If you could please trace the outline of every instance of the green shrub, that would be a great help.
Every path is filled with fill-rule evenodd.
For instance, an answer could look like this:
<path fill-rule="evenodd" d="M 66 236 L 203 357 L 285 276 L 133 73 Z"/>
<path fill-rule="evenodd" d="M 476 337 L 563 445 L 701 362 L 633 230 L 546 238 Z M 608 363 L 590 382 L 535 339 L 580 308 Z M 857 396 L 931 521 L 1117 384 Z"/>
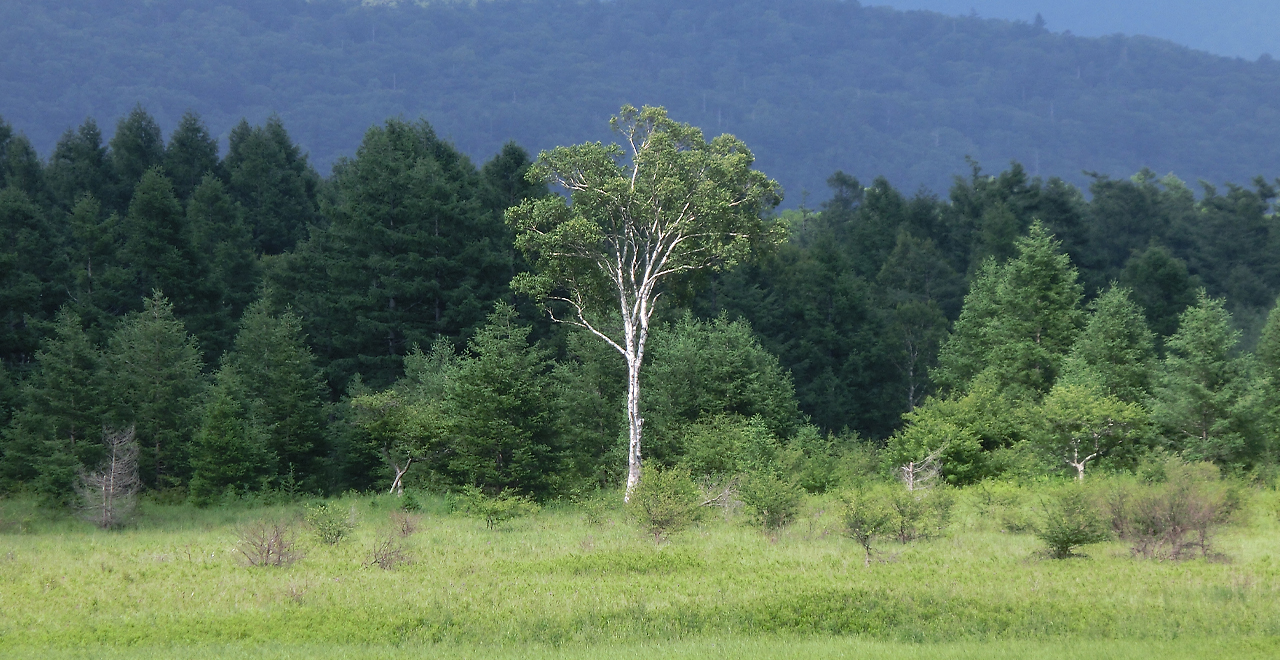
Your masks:
<path fill-rule="evenodd" d="M 632 517 L 658 542 L 696 522 L 701 515 L 699 491 L 687 469 L 674 468 L 663 471 L 651 468 L 644 470 L 640 483 L 631 496 L 629 507 Z"/>
<path fill-rule="evenodd" d="M 475 486 L 468 486 L 461 491 L 460 498 L 464 512 L 484 520 L 488 529 L 495 529 L 510 520 L 535 514 L 541 510 L 540 506 L 529 498 L 509 490 L 501 492 L 494 496 L 489 496 Z"/>
<path fill-rule="evenodd" d="M 1217 467 L 1210 463 L 1186 464 L 1176 458 L 1168 458 L 1162 465 L 1150 467 L 1147 474 L 1157 474 L 1161 481 L 1154 484 L 1117 483 L 1111 490 L 1107 501 L 1112 529 L 1120 538 L 1130 542 L 1132 555 L 1146 558 L 1179 559 L 1210 556 L 1213 532 L 1228 521 L 1243 504 L 1243 494 L 1239 487 L 1220 478 Z"/>
<path fill-rule="evenodd" d="M 345 510 L 335 502 L 320 502 L 306 506 L 304 520 L 322 543 L 333 545 L 339 542 L 355 529 L 356 525 L 354 507 Z"/>
<path fill-rule="evenodd" d="M 950 515 L 955 499 L 948 490 L 939 488 L 923 490 L 908 491 L 903 488 L 893 488 L 885 500 L 890 512 L 890 526 L 892 535 L 901 543 L 907 543 L 919 539 L 932 537 L 941 533 L 950 524 Z"/>
<path fill-rule="evenodd" d="M 761 417 L 744 418 L 736 415 L 718 415 L 713 417 L 701 419 L 683 430 L 681 440 L 685 452 L 680 464 L 689 470 L 692 475 L 726 477 L 771 466 L 777 456 L 779 448 L 777 440 Z"/>
<path fill-rule="evenodd" d="M 1110 534 L 1094 500 L 1080 486 L 1073 486 L 1065 489 L 1050 501 L 1044 504 L 1040 523 L 1035 530 L 1036 536 L 1047 545 L 1049 556 L 1060 559 L 1076 556 L 1075 549 L 1079 546 L 1102 542 L 1109 538 Z"/>
<path fill-rule="evenodd" d="M 770 532 L 775 531 L 791 523 L 796 517 L 801 507 L 803 492 L 800 487 L 771 473 L 762 472 L 748 475 L 744 478 L 739 488 L 739 495 L 754 523 Z"/>
<path fill-rule="evenodd" d="M 864 489 L 847 494 L 844 499 L 844 508 L 842 513 L 843 533 L 854 541 L 864 550 L 865 556 L 864 564 L 869 566 L 874 553 L 873 542 L 890 532 L 892 519 L 892 512 L 885 504 L 882 494 L 876 490 Z"/>

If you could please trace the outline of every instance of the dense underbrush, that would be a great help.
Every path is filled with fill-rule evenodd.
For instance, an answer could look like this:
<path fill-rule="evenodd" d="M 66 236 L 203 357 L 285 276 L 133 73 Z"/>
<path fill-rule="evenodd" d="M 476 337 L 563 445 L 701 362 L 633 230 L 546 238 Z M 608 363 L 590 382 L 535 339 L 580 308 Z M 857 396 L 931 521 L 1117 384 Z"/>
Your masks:
<path fill-rule="evenodd" d="M 1195 482 L 1211 502 L 1228 502 L 1210 529 L 1207 553 L 1195 529 L 1187 533 L 1194 551 L 1141 553 L 1141 530 L 1108 530 L 1107 541 L 1087 546 L 1088 559 L 1052 560 L 1037 535 L 1061 488 L 1077 488 L 1098 504 L 1097 515 L 1111 527 L 1106 499 L 1124 491 L 1135 511 L 1188 496 L 1175 486 L 1100 479 L 1086 486 L 989 484 L 948 493 L 944 521 L 935 505 L 921 506 L 921 534 L 905 534 L 900 519 L 871 536 L 869 556 L 848 531 L 849 495 L 805 496 L 791 524 L 770 529 L 743 507 L 708 507 L 683 530 L 656 537 L 608 493 L 587 504 L 556 504 L 495 525 L 444 497 L 412 492 L 412 512 L 403 511 L 406 497 L 352 495 L 323 503 L 346 531 L 335 540 L 318 521 L 319 505 L 229 506 L 202 509 L 143 500 L 132 526 L 108 533 L 76 518 L 45 513 L 24 499 L 0 501 L 0 648 L 192 644 L 558 644 L 762 635 L 831 635 L 911 642 L 1059 638 L 1163 640 L 1188 637 L 1280 635 L 1280 530 L 1277 493 L 1206 479 Z M 289 561 L 250 561 L 249 532 L 277 530 L 291 542 Z"/>

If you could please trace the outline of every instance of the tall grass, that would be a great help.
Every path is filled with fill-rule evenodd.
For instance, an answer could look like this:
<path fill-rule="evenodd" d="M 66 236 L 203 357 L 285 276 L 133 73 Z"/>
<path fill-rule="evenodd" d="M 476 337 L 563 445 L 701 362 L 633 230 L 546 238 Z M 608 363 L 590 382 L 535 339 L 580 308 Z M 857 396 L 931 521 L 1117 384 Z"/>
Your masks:
<path fill-rule="evenodd" d="M 0 616 L 0 656 L 55 649 L 51 657 L 206 657 L 226 653 L 251 657 L 395 657 L 428 647 L 439 657 L 630 657 L 631 649 L 647 649 L 642 657 L 857 657 L 1141 657 L 1143 650 L 1168 649 L 1167 657 L 1195 657 L 1188 649 L 1264 649 L 1274 656 L 1280 628 L 1280 538 L 1272 494 L 1252 494 L 1247 515 L 1219 535 L 1216 547 L 1230 560 L 1148 561 L 1131 558 L 1127 544 L 1113 542 L 1090 547 L 1088 559 L 1048 560 L 1033 535 L 1002 531 L 1002 512 L 1035 501 L 1034 491 L 994 499 L 973 489 L 961 493 L 951 532 L 936 540 L 883 545 L 885 561 L 864 566 L 861 550 L 840 534 L 837 500 L 811 498 L 799 520 L 776 535 L 765 535 L 739 517 L 714 515 L 659 545 L 627 521 L 622 511 L 555 507 L 491 531 L 477 519 L 448 514 L 445 502 L 420 496 L 419 531 L 398 541 L 409 561 L 389 571 L 370 566 L 369 554 L 393 532 L 394 497 L 346 497 L 338 506 L 355 509 L 356 528 L 336 545 L 324 544 L 298 522 L 302 559 L 289 567 L 248 567 L 237 547 L 239 529 L 259 518 L 301 521 L 301 506 L 205 509 L 143 504 L 135 527 L 106 533 L 70 517 L 49 517 L 20 500 L 0 504 Z"/>

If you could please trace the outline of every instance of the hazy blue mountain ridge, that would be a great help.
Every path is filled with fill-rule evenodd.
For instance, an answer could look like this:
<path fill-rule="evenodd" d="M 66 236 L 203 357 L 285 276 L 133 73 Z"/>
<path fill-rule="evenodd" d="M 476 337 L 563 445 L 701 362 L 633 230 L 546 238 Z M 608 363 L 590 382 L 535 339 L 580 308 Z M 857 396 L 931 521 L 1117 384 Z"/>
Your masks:
<path fill-rule="evenodd" d="M 1083 38 L 1053 33 L 1028 23 L 908 12 L 828 0 L 618 0 L 606 3 L 559 0 L 516 0 L 427 6 L 367 7 L 337 1 L 262 0 L 126 3 L 40 0 L 0 5 L 0 114 L 47 155 L 61 133 L 93 115 L 109 136 L 116 119 L 140 102 L 170 131 L 185 110 L 195 109 L 222 140 L 241 116 L 257 123 L 274 111 L 323 172 L 341 155 L 352 153 L 366 128 L 391 116 L 422 117 L 476 160 L 485 159 L 511 138 L 532 150 L 609 137 L 606 120 L 622 103 L 666 105 L 674 117 L 703 127 L 708 133 L 733 132 L 755 149 L 760 167 L 783 183 L 794 205 L 806 190 L 823 197 L 826 177 L 839 168 L 867 180 L 882 174 L 901 188 L 945 190 L 970 155 L 994 170 L 1017 158 L 1033 174 L 1086 182 L 1082 169 L 1124 177 L 1145 166 L 1190 180 L 1237 181 L 1280 174 L 1274 147 L 1280 136 L 1280 63 L 1218 57 L 1148 37 Z"/>

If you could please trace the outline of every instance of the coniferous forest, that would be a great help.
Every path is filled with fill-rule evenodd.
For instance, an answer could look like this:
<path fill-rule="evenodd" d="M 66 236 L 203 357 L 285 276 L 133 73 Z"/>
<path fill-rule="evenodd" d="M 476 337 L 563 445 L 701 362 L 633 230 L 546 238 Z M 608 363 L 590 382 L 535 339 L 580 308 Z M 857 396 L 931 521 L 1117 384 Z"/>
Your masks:
<path fill-rule="evenodd" d="M 1280 658 L 1280 167 L 1274 157 L 1280 69 L 1270 58 L 1232 61 L 1145 37 L 1078 38 L 1044 25 L 865 7 L 853 0 L 226 1 L 113 3 L 0 3 L 0 577 L 0 656 L 42 658 L 966 658 Z"/>
<path fill-rule="evenodd" d="M 421 121 L 390 120 L 368 130 L 354 157 L 338 161 L 328 179 L 317 175 L 280 120 L 236 126 L 224 154 L 194 113 L 166 137 L 144 108 L 120 118 L 108 143 L 92 118 L 63 136 L 50 158 L 41 159 L 13 126 L 0 126 L 4 277 L 2 487 L 70 504 L 77 474 L 102 460 L 101 428 L 136 427 L 145 488 L 184 494 L 197 502 L 283 488 L 323 494 L 382 487 L 402 474 L 411 485 L 521 492 L 544 500 L 618 482 L 625 431 L 623 362 L 588 333 L 549 321 L 536 300 L 512 292 L 512 279 L 530 268 L 503 216 L 507 208 L 554 193 L 527 176 L 532 157 L 513 142 L 478 167 Z M 851 452 L 880 451 L 895 465 L 947 445 L 946 476 L 965 484 L 1012 470 L 1051 474 L 1068 468 L 1053 456 L 1043 408 L 1080 387 L 1089 405 L 1135 405 L 1135 436 L 1101 460 L 1121 466 L 1152 450 L 1168 450 L 1246 472 L 1274 465 L 1276 298 L 1280 291 L 1280 231 L 1272 211 L 1278 193 L 1267 180 L 1194 190 L 1179 179 L 1142 170 L 1126 180 L 1096 175 L 1088 190 L 1030 176 L 1018 163 L 991 175 L 975 163 L 945 194 L 904 194 L 882 177 L 865 184 L 838 170 L 821 205 L 767 215 L 769 226 L 787 236 L 732 268 L 704 272 L 660 306 L 644 376 L 647 458 L 661 465 L 692 465 L 719 453 L 714 439 L 738 432 L 812 462 Z"/>

